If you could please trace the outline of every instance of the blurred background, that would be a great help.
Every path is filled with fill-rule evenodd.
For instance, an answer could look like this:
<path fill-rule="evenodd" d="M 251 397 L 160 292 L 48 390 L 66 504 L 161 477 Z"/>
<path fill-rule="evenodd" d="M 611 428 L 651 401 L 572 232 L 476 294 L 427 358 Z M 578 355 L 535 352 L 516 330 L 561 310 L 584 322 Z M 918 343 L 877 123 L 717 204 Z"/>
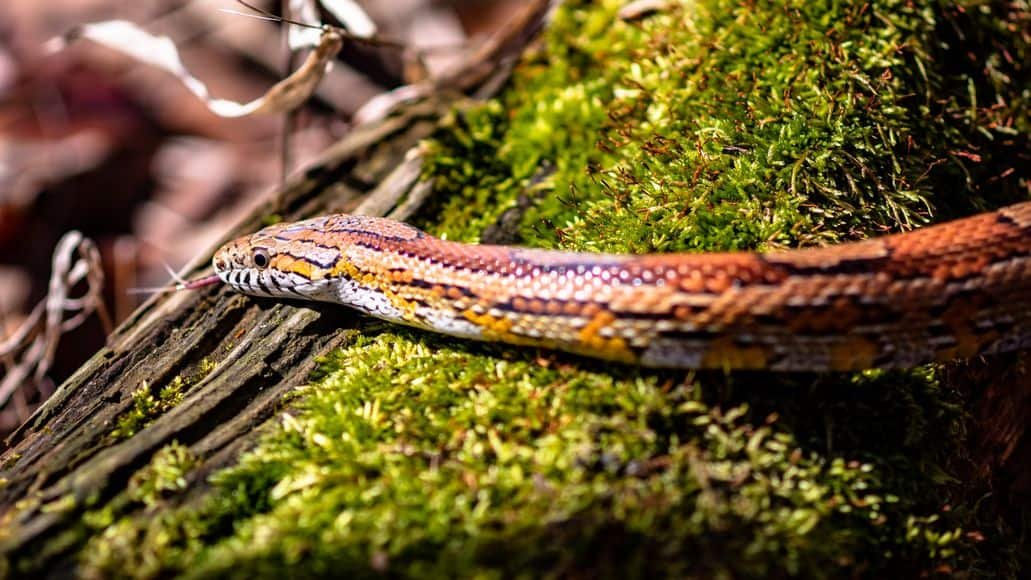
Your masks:
<path fill-rule="evenodd" d="M 149 32 L 172 37 L 189 72 L 207 84 L 214 96 L 245 102 L 258 97 L 285 75 L 290 57 L 280 24 L 224 11 L 251 12 L 232 0 L 6 0 L 0 4 L 0 363 L 0 437 L 11 431 L 74 370 L 103 345 L 108 327 L 126 318 L 147 295 L 129 293 L 132 288 L 167 285 L 170 273 L 213 245 L 238 220 L 274 190 L 285 174 L 303 167 L 349 130 L 354 114 L 371 99 L 410 80 L 411 54 L 419 54 L 428 72 L 444 68 L 505 22 L 521 4 L 516 0 L 383 0 L 359 2 L 378 27 L 377 36 L 399 42 L 399 47 L 346 42 L 334 66 L 310 101 L 288 121 L 281 115 L 228 119 L 214 115 L 173 76 L 91 42 L 79 41 L 57 54 L 46 54 L 43 44 L 81 24 L 116 19 L 133 21 Z M 47 331 L 45 299 L 59 239 L 73 229 L 95 242 L 104 276 L 101 293 L 103 306 L 74 328 Z M 251 4 L 281 15 L 283 8 L 279 1 L 256 0 Z M 87 292 L 88 279 L 67 288 L 72 298 Z M 288 128 L 287 156 L 283 156 L 284 128 Z M 335 23 L 324 10 L 323 21 Z"/>

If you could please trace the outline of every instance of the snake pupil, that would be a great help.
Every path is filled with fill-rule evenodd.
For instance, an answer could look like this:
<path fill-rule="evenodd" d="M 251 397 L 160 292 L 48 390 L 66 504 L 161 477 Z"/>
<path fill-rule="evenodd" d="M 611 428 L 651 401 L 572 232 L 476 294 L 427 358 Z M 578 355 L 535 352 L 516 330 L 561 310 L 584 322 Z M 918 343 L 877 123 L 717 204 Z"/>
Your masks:
<path fill-rule="evenodd" d="M 268 266 L 270 260 L 267 252 L 261 249 L 257 249 L 259 250 L 255 250 L 253 257 L 253 262 L 256 267 L 260 268 L 264 268 Z"/>

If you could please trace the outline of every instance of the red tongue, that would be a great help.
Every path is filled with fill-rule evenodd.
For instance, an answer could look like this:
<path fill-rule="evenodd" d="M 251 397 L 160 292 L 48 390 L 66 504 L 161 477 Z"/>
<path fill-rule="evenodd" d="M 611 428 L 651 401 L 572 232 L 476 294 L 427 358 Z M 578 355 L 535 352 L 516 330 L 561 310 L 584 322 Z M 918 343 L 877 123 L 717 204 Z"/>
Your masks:
<path fill-rule="evenodd" d="M 176 285 L 176 290 L 190 289 L 190 290 L 221 283 L 221 279 L 216 275 L 212 275 L 194 280 L 189 280 Z"/>

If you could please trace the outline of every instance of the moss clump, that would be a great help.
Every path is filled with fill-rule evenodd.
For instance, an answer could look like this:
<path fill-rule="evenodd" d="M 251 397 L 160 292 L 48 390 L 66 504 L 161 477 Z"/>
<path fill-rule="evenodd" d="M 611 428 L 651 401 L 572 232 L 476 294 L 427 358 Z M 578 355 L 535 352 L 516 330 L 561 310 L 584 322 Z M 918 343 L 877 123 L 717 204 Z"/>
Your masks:
<path fill-rule="evenodd" d="M 113 519 L 82 551 L 86 574 L 273 576 L 335 573 L 461 576 L 635 574 L 714 576 L 769 575 L 915 575 L 935 572 L 1015 576 L 1019 539 L 978 497 L 986 492 L 976 480 L 958 487 L 951 467 L 963 461 L 966 418 L 962 396 L 941 386 L 939 369 L 789 377 L 651 372 L 518 349 L 463 343 L 416 332 L 369 334 L 331 358 L 291 408 L 237 465 L 213 474 L 208 492 L 173 508 L 158 502 L 139 515 Z M 1027 41 L 1018 26 L 1027 3 L 878 1 L 872 3 L 695 1 L 674 5 L 640 22 L 624 23 L 614 17 L 621 2 L 565 2 L 549 27 L 544 47 L 527 58 L 502 99 L 458 112 L 431 145 L 426 171 L 439 182 L 441 204 L 419 224 L 452 239 L 477 241 L 490 226 L 515 224 L 516 237 L 531 245 L 618 251 L 720 249 L 820 243 L 909 227 L 936 214 L 956 213 L 1020 195 L 1029 165 L 1012 162 L 1027 152 Z"/>
<path fill-rule="evenodd" d="M 289 573 L 300 563 L 311 574 L 342 570 L 442 576 L 509 574 L 539 570 L 558 574 L 589 571 L 662 572 L 669 575 L 778 574 L 833 575 L 844 566 L 947 565 L 970 557 L 972 548 L 948 516 L 928 515 L 936 507 L 887 476 L 914 456 L 930 454 L 895 440 L 898 458 L 869 460 L 844 435 L 839 453 L 818 452 L 775 417 L 750 413 L 748 404 L 711 405 L 697 385 L 659 373 L 543 365 L 528 352 L 508 359 L 493 348 L 430 348 L 419 335 L 403 333 L 364 338 L 327 361 L 321 381 L 305 389 L 296 409 L 235 466 L 213 477 L 214 493 L 204 504 L 160 521 L 123 522 L 95 540 L 86 553 L 107 555 L 96 572 L 109 573 L 144 555 L 161 554 L 162 570 L 209 576 Z M 906 419 L 931 422 L 924 430 L 953 429 L 961 414 L 954 408 L 936 408 L 916 405 Z M 607 557 L 598 555 L 605 547 L 620 548 Z M 880 394 L 866 387 L 866 402 Z M 932 443 L 920 436 L 915 446 Z M 230 520 L 233 529 L 217 529 Z"/>
<path fill-rule="evenodd" d="M 184 490 L 187 484 L 186 475 L 198 462 L 189 449 L 176 441 L 162 448 L 154 455 L 147 467 L 138 471 L 130 478 L 128 486 L 128 498 L 132 501 L 141 503 L 149 507 L 157 505 L 162 496 Z"/>
<path fill-rule="evenodd" d="M 160 526 L 167 521 L 167 515 L 162 514 L 166 498 L 173 497 L 187 488 L 189 472 L 200 463 L 187 447 L 175 441 L 156 452 L 148 464 L 133 474 L 124 493 L 84 515 L 80 527 L 74 532 L 86 537 L 96 534 L 81 554 L 83 576 L 101 578 L 117 576 L 152 577 L 160 569 L 162 560 L 173 547 L 168 533 L 150 537 L 143 543 L 141 528 Z M 124 514 L 142 506 L 144 515 L 142 520 Z M 131 559 L 133 567 L 128 572 L 124 567 Z M 158 557 L 158 549 L 163 554 Z"/>
<path fill-rule="evenodd" d="M 548 48 L 528 61 L 501 102 L 456 115 L 452 127 L 439 135 L 426 174 L 436 178 L 444 204 L 424 224 L 434 232 L 472 242 L 507 209 L 514 207 L 543 163 L 555 168 L 540 186 L 554 192 L 533 202 L 520 220 L 520 238 L 529 245 L 600 251 L 722 250 L 820 243 L 907 228 L 926 221 L 932 207 L 948 214 L 985 203 L 970 194 L 988 182 L 997 199 L 1026 198 L 1028 84 L 1018 65 L 1031 58 L 1017 17 L 995 2 L 733 2 L 710 0 L 678 3 L 641 23 L 623 23 L 614 17 L 620 1 L 602 2 L 600 9 L 563 9 L 550 25 Z M 996 33 L 993 46 L 978 40 Z M 982 52 L 972 58 L 972 44 Z"/>
<path fill-rule="evenodd" d="M 176 406 L 182 401 L 185 395 L 185 390 L 202 379 L 215 368 L 216 363 L 206 358 L 199 363 L 195 372 L 188 375 L 177 375 L 166 385 L 159 390 L 156 396 L 150 386 L 146 382 L 138 389 L 132 393 L 133 406 L 116 419 L 116 426 L 108 436 L 114 441 L 120 441 L 129 438 L 149 424 L 155 419 Z"/>

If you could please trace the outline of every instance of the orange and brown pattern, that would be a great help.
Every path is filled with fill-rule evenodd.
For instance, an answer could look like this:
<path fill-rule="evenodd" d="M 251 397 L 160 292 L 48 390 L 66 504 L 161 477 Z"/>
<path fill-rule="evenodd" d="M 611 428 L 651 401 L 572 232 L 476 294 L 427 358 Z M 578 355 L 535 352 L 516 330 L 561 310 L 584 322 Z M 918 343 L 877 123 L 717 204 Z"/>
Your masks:
<path fill-rule="evenodd" d="M 923 363 L 1031 347 L 1031 201 L 996 211 L 908 233 L 839 246 L 768 253 L 677 254 L 634 256 L 575 253 L 465 244 L 436 239 L 408 225 L 381 218 L 337 215 L 273 226 L 228 243 L 214 257 L 215 271 L 224 282 L 247 294 L 342 303 L 384 319 L 462 337 L 545 347 L 596 357 L 658 367 L 792 370 L 843 370 L 914 366 Z"/>

